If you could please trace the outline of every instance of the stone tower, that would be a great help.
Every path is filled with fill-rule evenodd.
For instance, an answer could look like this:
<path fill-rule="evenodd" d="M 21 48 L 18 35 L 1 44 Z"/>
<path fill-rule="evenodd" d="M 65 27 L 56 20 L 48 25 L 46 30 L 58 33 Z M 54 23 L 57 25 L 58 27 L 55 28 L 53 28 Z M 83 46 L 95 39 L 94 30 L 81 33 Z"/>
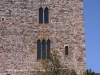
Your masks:
<path fill-rule="evenodd" d="M 61 56 L 60 60 L 63 65 L 66 66 L 66 65 L 71 67 L 72 68 L 73 68 L 79 73 L 85 70 L 86 68 L 85 52 L 84 35 L 83 15 L 83 11 L 82 0 L 0 0 L 0 75 L 30 75 L 31 71 L 33 71 L 37 70 L 40 66 L 40 60 L 41 60 L 47 56 L 43 56 L 43 52 L 41 55 L 41 53 L 43 49 L 47 52 L 52 52 L 52 50 L 56 50 L 59 56 L 60 55 Z M 41 52 L 38 51 L 40 50 Z"/>

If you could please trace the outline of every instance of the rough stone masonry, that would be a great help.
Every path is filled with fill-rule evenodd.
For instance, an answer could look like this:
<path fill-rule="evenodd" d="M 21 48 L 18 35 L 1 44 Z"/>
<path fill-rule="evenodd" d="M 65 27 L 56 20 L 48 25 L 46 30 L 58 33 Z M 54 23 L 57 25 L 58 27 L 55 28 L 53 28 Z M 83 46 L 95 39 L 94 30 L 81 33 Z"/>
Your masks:
<path fill-rule="evenodd" d="M 81 71 L 82 72 L 85 71 L 86 67 L 85 47 L 84 35 L 83 8 L 82 0 L 0 0 L 0 75 L 31 75 L 33 71 L 35 71 L 42 68 L 39 60 L 37 60 L 37 40 L 40 39 L 40 40 L 45 39 L 45 40 L 50 39 L 51 43 L 51 46 L 50 49 L 52 53 L 52 50 L 56 50 L 61 57 L 60 60 L 63 66 L 67 66 L 76 70 L 79 75 Z M 49 23 L 45 24 L 39 24 L 39 9 L 40 7 L 45 8 L 46 6 L 49 10 Z M 68 55 L 65 55 L 65 46 L 68 46 Z"/>

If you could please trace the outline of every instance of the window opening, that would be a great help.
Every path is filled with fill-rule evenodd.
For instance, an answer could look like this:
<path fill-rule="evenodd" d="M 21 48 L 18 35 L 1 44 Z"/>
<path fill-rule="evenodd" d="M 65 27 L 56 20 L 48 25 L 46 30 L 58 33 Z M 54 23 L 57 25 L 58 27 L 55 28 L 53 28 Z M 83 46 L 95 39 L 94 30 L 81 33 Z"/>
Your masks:
<path fill-rule="evenodd" d="M 44 23 L 48 23 L 48 16 L 49 18 L 48 12 L 48 8 L 46 7 L 44 11 Z"/>
<path fill-rule="evenodd" d="M 42 59 L 45 59 L 46 57 L 46 42 L 43 38 L 42 43 Z"/>
<path fill-rule="evenodd" d="M 37 59 L 41 59 L 41 41 L 39 39 L 37 42 Z"/>
<path fill-rule="evenodd" d="M 3 21 L 6 19 L 2 18 L 2 22 Z"/>
<path fill-rule="evenodd" d="M 68 46 L 65 46 L 65 55 L 68 55 Z"/>
<path fill-rule="evenodd" d="M 41 8 L 43 7 L 39 8 L 39 23 L 43 23 L 43 8 Z"/>
<path fill-rule="evenodd" d="M 46 7 L 43 12 L 43 8 L 41 6 L 39 9 L 39 23 L 41 24 L 50 22 L 49 21 L 49 11 L 47 7 Z"/>
<path fill-rule="evenodd" d="M 50 54 L 50 40 L 48 38 L 47 43 L 47 57 L 49 60 Z"/>
<path fill-rule="evenodd" d="M 37 59 L 47 59 L 45 58 L 49 59 L 50 55 L 50 42 L 49 38 L 46 42 L 44 39 L 42 41 L 38 40 L 37 41 Z"/>

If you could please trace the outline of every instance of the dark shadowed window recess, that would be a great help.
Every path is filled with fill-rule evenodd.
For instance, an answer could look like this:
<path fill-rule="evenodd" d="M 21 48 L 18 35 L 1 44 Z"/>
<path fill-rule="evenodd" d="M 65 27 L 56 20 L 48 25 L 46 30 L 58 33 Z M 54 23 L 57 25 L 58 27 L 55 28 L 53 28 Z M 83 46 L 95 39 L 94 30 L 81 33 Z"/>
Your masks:
<path fill-rule="evenodd" d="M 41 8 L 43 7 L 39 8 L 39 23 L 43 23 L 43 8 Z"/>
<path fill-rule="evenodd" d="M 49 21 L 49 11 L 47 7 L 46 7 L 44 11 L 44 23 L 48 23 Z"/>
<path fill-rule="evenodd" d="M 2 18 L 2 22 L 3 21 L 6 19 Z"/>
<path fill-rule="evenodd" d="M 68 46 L 65 46 L 65 55 L 68 55 Z"/>
<path fill-rule="evenodd" d="M 47 59 L 49 59 L 50 55 L 50 40 L 48 38 L 47 43 Z"/>
<path fill-rule="evenodd" d="M 41 41 L 39 39 L 37 42 L 37 59 L 41 59 Z"/>
<path fill-rule="evenodd" d="M 46 59 L 46 42 L 43 38 L 42 43 L 42 59 Z"/>
<path fill-rule="evenodd" d="M 37 57 L 38 61 L 40 59 L 49 59 L 50 55 L 50 42 L 49 38 L 46 42 L 43 38 L 42 42 L 41 40 L 37 40 Z"/>

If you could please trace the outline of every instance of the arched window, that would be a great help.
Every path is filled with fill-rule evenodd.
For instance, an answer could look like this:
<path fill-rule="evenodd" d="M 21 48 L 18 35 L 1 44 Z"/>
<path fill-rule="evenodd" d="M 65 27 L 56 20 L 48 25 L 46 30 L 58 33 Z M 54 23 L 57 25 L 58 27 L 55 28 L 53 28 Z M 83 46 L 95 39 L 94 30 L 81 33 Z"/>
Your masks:
<path fill-rule="evenodd" d="M 46 42 L 43 38 L 42 43 L 42 59 L 46 59 Z"/>
<path fill-rule="evenodd" d="M 41 41 L 39 39 L 37 42 L 37 59 L 41 59 Z"/>
<path fill-rule="evenodd" d="M 45 58 L 49 59 L 50 55 L 50 41 L 49 38 L 46 42 L 43 38 L 42 43 L 41 40 L 38 39 L 37 42 L 37 59 L 47 59 Z"/>
<path fill-rule="evenodd" d="M 49 60 L 50 54 L 50 40 L 48 38 L 47 43 L 47 57 Z"/>
<path fill-rule="evenodd" d="M 68 46 L 65 46 L 65 55 L 68 55 Z"/>
<path fill-rule="evenodd" d="M 39 23 L 43 23 L 43 8 L 41 6 L 39 9 Z"/>
<path fill-rule="evenodd" d="M 48 23 L 49 21 L 49 11 L 47 7 L 46 7 L 44 11 L 44 23 Z"/>

